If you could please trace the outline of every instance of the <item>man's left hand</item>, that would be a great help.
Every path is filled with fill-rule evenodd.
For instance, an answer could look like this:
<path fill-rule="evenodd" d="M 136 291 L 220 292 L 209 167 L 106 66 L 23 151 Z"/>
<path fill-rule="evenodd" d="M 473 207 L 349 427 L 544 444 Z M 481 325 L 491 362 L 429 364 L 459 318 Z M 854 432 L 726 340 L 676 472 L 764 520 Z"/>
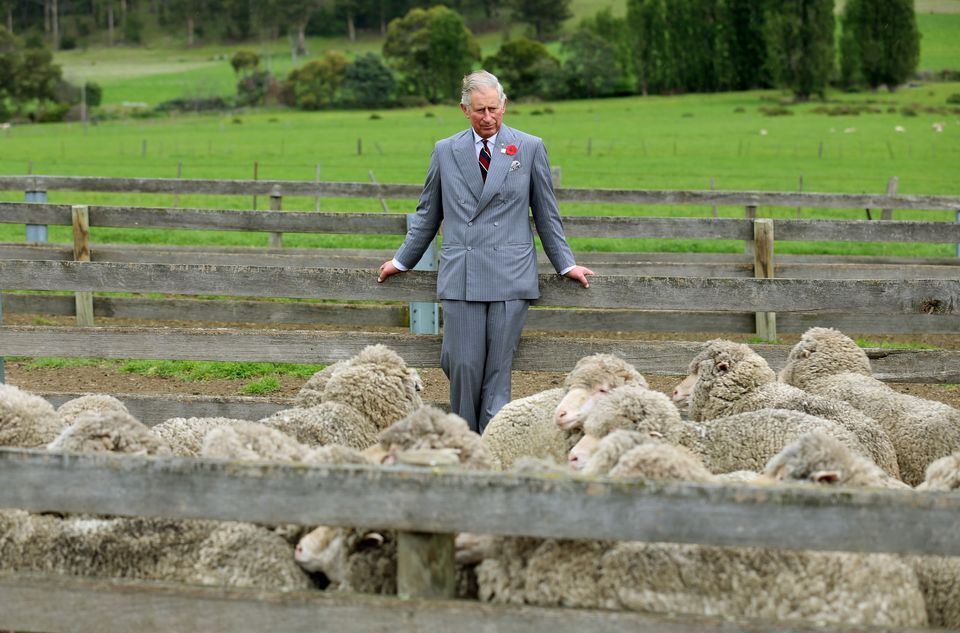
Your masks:
<path fill-rule="evenodd" d="M 585 288 L 589 288 L 589 282 L 587 279 L 588 276 L 593 276 L 594 272 L 586 267 L 580 266 L 575 266 L 565 274 L 565 277 L 578 281 Z"/>

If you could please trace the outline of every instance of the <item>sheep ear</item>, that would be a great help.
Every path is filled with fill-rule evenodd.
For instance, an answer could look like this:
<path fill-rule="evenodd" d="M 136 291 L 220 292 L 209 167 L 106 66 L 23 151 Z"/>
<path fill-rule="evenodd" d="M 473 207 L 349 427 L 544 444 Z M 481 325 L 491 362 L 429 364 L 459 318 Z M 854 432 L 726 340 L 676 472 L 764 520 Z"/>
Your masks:
<path fill-rule="evenodd" d="M 384 536 L 377 532 L 369 532 L 364 534 L 358 543 L 356 548 L 359 550 L 371 549 L 382 546 L 385 540 Z"/>
<path fill-rule="evenodd" d="M 802 352 L 802 358 L 807 359 L 812 355 L 812 351 L 808 349 L 803 349 Z"/>
<path fill-rule="evenodd" d="M 812 474 L 812 478 L 815 483 L 830 484 L 836 484 L 840 479 L 840 475 L 839 471 L 817 471 Z"/>

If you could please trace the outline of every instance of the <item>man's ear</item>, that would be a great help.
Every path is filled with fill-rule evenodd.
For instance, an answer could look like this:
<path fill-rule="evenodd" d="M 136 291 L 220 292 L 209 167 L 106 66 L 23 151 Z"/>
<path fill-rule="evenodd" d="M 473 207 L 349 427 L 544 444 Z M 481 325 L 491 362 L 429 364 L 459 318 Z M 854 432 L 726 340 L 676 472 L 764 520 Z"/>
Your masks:
<path fill-rule="evenodd" d="M 465 117 L 469 118 L 470 117 L 470 113 L 468 110 L 467 106 L 466 106 L 462 103 L 460 103 L 460 107 Z"/>

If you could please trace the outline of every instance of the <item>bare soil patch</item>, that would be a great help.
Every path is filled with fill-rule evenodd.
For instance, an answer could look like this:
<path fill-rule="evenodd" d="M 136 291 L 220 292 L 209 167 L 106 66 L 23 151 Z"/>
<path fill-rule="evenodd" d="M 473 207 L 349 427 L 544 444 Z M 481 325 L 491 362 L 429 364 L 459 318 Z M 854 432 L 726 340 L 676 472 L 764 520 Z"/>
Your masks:
<path fill-rule="evenodd" d="M 79 367 L 60 369 L 42 368 L 26 369 L 27 362 L 19 360 L 6 360 L 6 381 L 29 391 L 74 393 L 85 392 L 154 394 L 179 394 L 221 396 L 243 395 L 242 388 L 251 381 L 218 379 L 195 381 L 187 381 L 159 376 L 122 373 L 111 367 Z M 513 398 L 519 398 L 562 385 L 565 374 L 560 372 L 515 371 L 513 375 Z M 101 327 L 209 327 L 262 328 L 264 324 L 246 323 L 199 323 L 195 321 L 158 321 L 98 318 L 97 325 Z M 943 402 L 960 409 L 960 385 L 893 383 L 892 387 L 902 392 Z M 602 334 L 606 338 L 700 341 L 718 337 L 747 342 L 750 336 L 741 334 L 676 332 L 672 333 L 649 333 L 616 332 Z M 919 343 L 944 349 L 960 350 L 960 335 L 927 335 L 895 336 L 870 334 L 862 337 L 877 343 Z M 425 400 L 444 401 L 448 399 L 449 383 L 441 370 L 433 368 L 419 370 L 425 382 Z M 11 325 L 37 325 L 39 320 L 45 325 L 74 325 L 72 317 L 4 314 L 4 322 Z M 280 389 L 269 394 L 270 398 L 293 397 L 302 386 L 303 380 L 282 376 Z M 646 375 L 653 389 L 669 394 L 680 378 L 674 376 Z M 279 324 L 269 326 L 281 329 L 335 329 L 324 325 Z M 530 331 L 524 336 L 559 335 L 587 337 L 589 332 L 542 332 Z M 781 342 L 788 345 L 797 341 L 798 335 L 782 335 Z"/>

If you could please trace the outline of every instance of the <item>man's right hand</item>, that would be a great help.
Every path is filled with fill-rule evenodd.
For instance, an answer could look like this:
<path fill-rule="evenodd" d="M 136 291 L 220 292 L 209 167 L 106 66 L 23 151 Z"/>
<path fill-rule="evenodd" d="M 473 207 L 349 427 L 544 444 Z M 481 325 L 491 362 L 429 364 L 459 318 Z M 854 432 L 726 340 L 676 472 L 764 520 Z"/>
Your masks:
<path fill-rule="evenodd" d="M 379 267 L 378 274 L 378 283 L 382 282 L 389 277 L 401 271 L 393 265 L 392 260 L 387 260 Z"/>

